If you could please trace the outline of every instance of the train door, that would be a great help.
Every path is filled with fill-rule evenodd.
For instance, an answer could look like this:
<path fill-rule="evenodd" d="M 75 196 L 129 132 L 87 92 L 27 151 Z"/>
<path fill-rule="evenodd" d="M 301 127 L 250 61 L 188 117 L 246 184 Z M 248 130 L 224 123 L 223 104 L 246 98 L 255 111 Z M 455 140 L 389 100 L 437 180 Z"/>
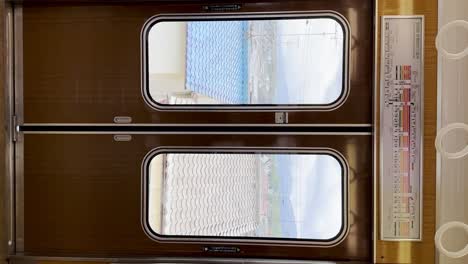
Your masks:
<path fill-rule="evenodd" d="M 275 1 L 214 4 L 210 1 L 23 1 L 11 1 L 11 13 L 14 86 L 14 119 L 19 130 L 15 134 L 15 213 L 12 243 L 13 261 L 181 262 L 200 261 L 259 261 L 263 259 L 368 263 L 373 261 L 374 220 L 373 215 L 373 163 L 374 1 L 351 0 L 305 1 Z"/>

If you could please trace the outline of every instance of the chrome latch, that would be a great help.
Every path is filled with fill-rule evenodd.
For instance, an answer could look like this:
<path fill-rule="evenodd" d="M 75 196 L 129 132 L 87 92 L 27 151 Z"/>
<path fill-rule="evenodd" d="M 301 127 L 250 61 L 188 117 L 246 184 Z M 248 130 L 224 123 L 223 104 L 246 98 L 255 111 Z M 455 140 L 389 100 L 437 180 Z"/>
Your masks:
<path fill-rule="evenodd" d="M 128 142 L 132 140 L 132 136 L 131 135 L 127 135 L 117 134 L 119 135 L 114 135 L 114 141 L 121 142 Z"/>
<path fill-rule="evenodd" d="M 242 7 L 242 5 L 240 4 L 218 4 L 220 5 L 217 4 L 213 5 L 206 5 L 202 7 L 203 11 L 210 12 L 228 12 L 239 11 Z"/>
<path fill-rule="evenodd" d="M 278 124 L 287 124 L 288 122 L 288 113 L 286 112 L 276 112 L 275 115 L 275 123 Z"/>
<path fill-rule="evenodd" d="M 18 135 L 19 131 L 19 128 L 17 122 L 17 118 L 15 114 L 13 117 L 12 115 L 11 126 L 11 134 L 12 140 L 13 142 L 17 142 Z"/>
<path fill-rule="evenodd" d="M 114 123 L 121 124 L 127 124 L 132 123 L 132 118 L 128 116 L 118 116 L 114 117 Z"/>

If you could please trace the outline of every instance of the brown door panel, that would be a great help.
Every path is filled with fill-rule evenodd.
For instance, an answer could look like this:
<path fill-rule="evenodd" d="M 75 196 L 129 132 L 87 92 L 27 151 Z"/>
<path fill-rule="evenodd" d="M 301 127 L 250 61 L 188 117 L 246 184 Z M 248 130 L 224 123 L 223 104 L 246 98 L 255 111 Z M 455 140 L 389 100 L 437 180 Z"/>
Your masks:
<path fill-rule="evenodd" d="M 207 2 L 199 1 L 195 3 L 140 3 L 112 5 L 82 4 L 71 5 L 64 2 L 53 4 L 36 4 L 26 1 L 23 5 L 22 16 L 23 64 L 24 82 L 23 91 L 24 123 L 113 123 L 116 116 L 132 117 L 132 123 L 214 123 L 218 124 L 253 123 L 271 124 L 275 122 L 274 112 L 210 111 L 158 111 L 146 104 L 141 93 L 141 45 L 140 34 L 144 23 L 152 16 L 163 13 L 200 13 Z M 332 10 L 341 14 L 349 21 L 351 30 L 349 63 L 350 93 L 345 103 L 335 111 L 315 112 L 290 112 L 288 121 L 293 124 L 368 124 L 372 123 L 373 8 L 373 0 L 319 0 L 317 1 L 275 1 L 260 3 L 245 2 L 239 12 Z"/>
<path fill-rule="evenodd" d="M 60 134 L 24 134 L 24 249 L 26 255 L 55 256 L 135 257 L 142 256 L 180 256 L 274 257 L 300 259 L 370 260 L 372 252 L 371 236 L 372 228 L 372 199 L 371 136 L 345 135 L 326 136 L 322 135 L 264 135 L 260 136 L 242 135 L 132 135 L 132 140 L 127 142 L 114 142 L 114 136 L 109 134 L 94 135 Z M 268 245 L 252 244 L 236 245 L 241 249 L 240 253 L 228 254 L 211 254 L 203 253 L 202 246 L 226 245 L 226 243 L 177 243 L 157 242 L 149 238 L 144 232 L 141 221 L 142 191 L 142 162 L 146 154 L 158 147 L 196 146 L 201 147 L 239 147 L 296 148 L 300 147 L 317 148 L 331 148 L 343 155 L 349 165 L 349 212 L 348 216 L 349 232 L 346 238 L 339 244 L 329 248 L 284 244 Z"/>

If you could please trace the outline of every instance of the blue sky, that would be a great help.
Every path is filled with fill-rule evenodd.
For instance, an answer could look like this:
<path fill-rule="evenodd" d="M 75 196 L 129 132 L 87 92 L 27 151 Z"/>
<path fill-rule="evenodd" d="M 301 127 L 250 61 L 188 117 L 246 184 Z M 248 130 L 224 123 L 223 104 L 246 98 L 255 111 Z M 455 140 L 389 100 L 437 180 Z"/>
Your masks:
<path fill-rule="evenodd" d="M 297 102 L 300 104 L 326 104 L 334 102 L 341 95 L 342 82 L 343 78 L 342 74 L 343 46 L 343 33 L 341 28 L 337 22 L 331 19 L 314 19 L 302 20 L 285 20 L 277 24 L 277 66 L 276 70 L 277 86 L 277 92 L 275 100 L 276 104 L 285 104 L 289 102 Z"/>
<path fill-rule="evenodd" d="M 340 163 L 333 157 L 326 155 L 280 155 L 277 160 L 278 173 L 281 179 L 281 183 L 280 191 L 282 195 L 288 195 L 282 201 L 281 210 L 281 218 L 283 230 L 284 236 L 289 237 L 307 238 L 320 239 L 328 239 L 332 238 L 338 234 L 342 225 L 342 220 L 341 216 L 342 208 L 342 200 L 341 185 L 342 169 Z"/>

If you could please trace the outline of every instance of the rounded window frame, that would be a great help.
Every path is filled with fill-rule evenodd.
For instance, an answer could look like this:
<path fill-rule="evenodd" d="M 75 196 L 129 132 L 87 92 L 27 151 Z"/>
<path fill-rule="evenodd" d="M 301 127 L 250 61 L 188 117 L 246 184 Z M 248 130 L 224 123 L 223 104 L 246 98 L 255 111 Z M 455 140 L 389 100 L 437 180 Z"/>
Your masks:
<path fill-rule="evenodd" d="M 156 15 L 148 19 L 143 26 L 141 33 L 141 93 L 145 102 L 151 109 L 159 111 L 202 111 L 207 112 L 214 111 L 265 112 L 277 111 L 288 112 L 311 111 L 332 111 L 337 109 L 343 105 L 347 100 L 351 90 L 350 86 L 349 67 L 351 48 L 350 49 L 351 29 L 348 20 L 338 12 L 329 10 L 321 11 L 295 12 L 260 12 L 216 13 L 209 14 L 203 13 L 169 14 L 162 14 Z M 324 18 L 329 18 L 334 20 L 340 25 L 343 30 L 343 64 L 342 89 L 339 97 L 334 101 L 328 104 L 304 104 L 300 105 L 296 104 L 269 105 L 265 104 L 261 105 L 233 105 L 225 104 L 207 105 L 203 104 L 185 105 L 175 105 L 161 104 L 154 100 L 149 91 L 148 50 L 148 36 L 151 29 L 155 24 L 162 22 L 167 22 L 214 21 L 250 20 L 283 19 L 287 19 L 289 18 L 293 19 Z"/>
<path fill-rule="evenodd" d="M 273 246 L 275 245 L 323 247 L 326 248 L 333 247 L 343 242 L 348 235 L 350 226 L 349 225 L 349 164 L 345 157 L 335 149 L 329 148 L 286 148 L 264 147 L 161 147 L 155 148 L 148 152 L 142 161 L 141 172 L 141 200 L 141 221 L 142 227 L 146 235 L 154 241 L 161 243 L 192 243 L 199 244 L 216 243 L 222 245 L 228 244 L 233 245 L 248 245 L 248 244 Z M 160 154 L 166 154 L 164 153 L 181 154 L 191 153 L 195 154 L 204 153 L 235 153 L 250 154 L 271 153 L 280 154 L 284 153 L 293 154 L 318 154 L 327 155 L 337 160 L 342 169 L 342 225 L 339 232 L 335 237 L 325 240 L 311 239 L 263 238 L 221 237 L 191 236 L 161 235 L 152 229 L 149 222 L 148 201 L 149 197 L 148 192 L 149 186 L 148 182 L 150 164 L 153 158 Z"/>

